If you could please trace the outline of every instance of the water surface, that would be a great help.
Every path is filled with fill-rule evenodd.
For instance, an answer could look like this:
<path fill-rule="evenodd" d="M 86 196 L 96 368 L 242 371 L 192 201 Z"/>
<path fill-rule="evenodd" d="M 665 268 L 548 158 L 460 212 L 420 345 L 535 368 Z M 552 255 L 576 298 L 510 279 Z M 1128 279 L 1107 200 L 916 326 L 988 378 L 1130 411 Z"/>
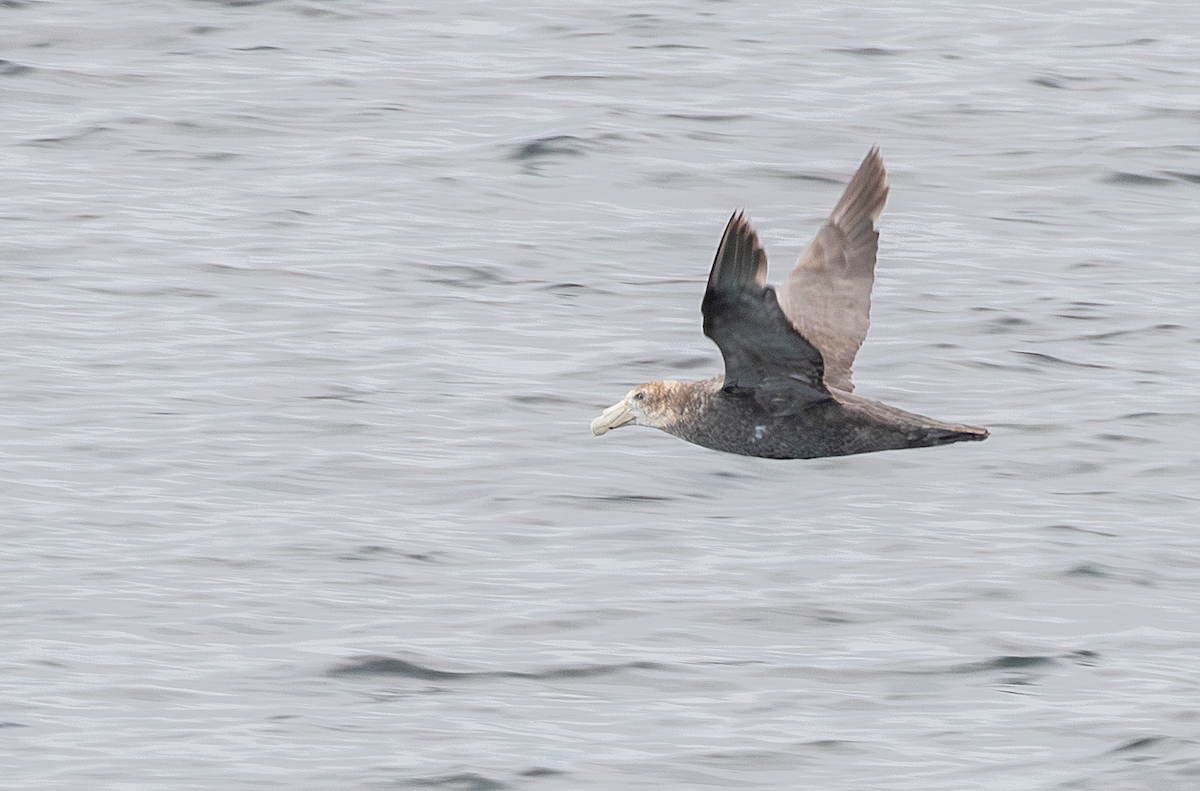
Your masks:
<path fill-rule="evenodd" d="M 1200 164 L 1200 42 L 1187 4 L 1069 2 L 1014 10 L 947 3 L 537 3 L 422 6 L 286 0 L 275 2 L 6 3 L 0 28 L 2 325 L 3 663 L 4 788 L 693 789 L 1194 789 L 1200 772 L 1198 471 Z M 721 357 L 700 331 L 698 300 L 728 214 L 745 207 L 781 279 L 871 144 L 880 144 L 891 176 L 870 334 L 855 367 L 859 393 L 920 413 L 990 427 L 987 443 L 805 462 L 776 462 L 714 453 L 646 429 L 590 437 L 588 421 L 639 381 L 712 376 Z"/>

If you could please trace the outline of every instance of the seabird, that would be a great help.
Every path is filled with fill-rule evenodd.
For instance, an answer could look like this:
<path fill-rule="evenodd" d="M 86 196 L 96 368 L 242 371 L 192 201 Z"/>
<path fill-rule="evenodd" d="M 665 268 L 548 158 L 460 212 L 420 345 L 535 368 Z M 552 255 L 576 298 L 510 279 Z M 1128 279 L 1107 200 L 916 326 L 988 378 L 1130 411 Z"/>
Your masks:
<path fill-rule="evenodd" d="M 637 387 L 591 422 L 592 433 L 598 436 L 623 425 L 650 425 L 687 441 L 715 450 L 768 458 L 813 458 L 983 440 L 989 435 L 986 429 L 931 419 L 854 395 L 850 369 L 868 329 L 870 301 L 878 243 L 877 223 L 887 197 L 886 173 L 878 148 L 871 149 L 825 223 L 799 259 L 779 293 L 766 283 L 767 259 L 755 232 L 740 210 L 731 217 L 716 254 L 702 302 L 703 331 L 719 347 L 725 364 L 725 375 L 698 382 L 655 381 Z"/>

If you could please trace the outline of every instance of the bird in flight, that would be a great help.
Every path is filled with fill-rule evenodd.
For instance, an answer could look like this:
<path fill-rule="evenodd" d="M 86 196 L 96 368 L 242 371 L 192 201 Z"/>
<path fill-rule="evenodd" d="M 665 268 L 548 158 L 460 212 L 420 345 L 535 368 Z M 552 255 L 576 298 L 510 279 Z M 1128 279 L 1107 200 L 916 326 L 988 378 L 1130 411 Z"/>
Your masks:
<path fill-rule="evenodd" d="M 702 302 L 703 331 L 718 347 L 724 360 L 725 375 L 698 382 L 656 381 L 638 386 L 590 423 L 596 436 L 625 425 L 651 426 L 703 447 L 744 455 L 782 459 L 823 457 L 983 440 L 989 435 L 986 429 L 928 418 L 855 395 L 851 377 L 853 360 L 867 333 L 878 238 L 876 226 L 888 193 L 886 173 L 878 148 L 870 150 L 825 223 L 809 245 L 778 292 L 766 284 L 767 258 L 758 238 L 741 211 L 731 217 L 716 254 Z"/>

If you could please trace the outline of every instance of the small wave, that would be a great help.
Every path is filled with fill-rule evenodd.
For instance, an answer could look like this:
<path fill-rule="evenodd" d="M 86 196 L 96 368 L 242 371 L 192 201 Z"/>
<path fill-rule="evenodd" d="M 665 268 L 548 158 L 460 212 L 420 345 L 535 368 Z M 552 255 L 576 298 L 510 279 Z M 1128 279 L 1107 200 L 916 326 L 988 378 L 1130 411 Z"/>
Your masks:
<path fill-rule="evenodd" d="M 568 135 L 559 135 L 536 139 L 513 147 L 508 158 L 517 161 L 533 160 L 559 156 L 585 156 L 588 148 L 588 143 L 580 138 Z"/>
<path fill-rule="evenodd" d="M 1157 186 L 1175 184 L 1173 179 L 1121 171 L 1115 171 L 1100 179 L 1105 183 L 1132 186 Z"/>
<path fill-rule="evenodd" d="M 507 671 L 442 671 L 399 658 L 379 656 L 366 656 L 335 666 L 326 672 L 331 676 L 395 676 L 427 681 L 450 681 L 486 678 L 551 679 L 590 678 L 616 674 L 629 670 L 660 670 L 665 666 L 651 662 L 636 662 L 590 665 L 556 668 L 533 672 Z"/>
<path fill-rule="evenodd" d="M 23 65 L 8 60 L 0 59 L 0 76 L 6 77 L 19 76 L 34 71 L 33 67 Z"/>

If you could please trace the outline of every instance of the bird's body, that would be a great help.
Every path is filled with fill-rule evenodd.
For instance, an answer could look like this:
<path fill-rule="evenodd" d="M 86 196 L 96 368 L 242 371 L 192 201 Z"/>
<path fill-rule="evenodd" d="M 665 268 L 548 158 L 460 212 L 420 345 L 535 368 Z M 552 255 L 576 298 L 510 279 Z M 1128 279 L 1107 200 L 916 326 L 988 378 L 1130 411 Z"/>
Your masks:
<path fill-rule="evenodd" d="M 981 429 L 938 421 L 840 391 L 831 391 L 831 398 L 788 414 L 775 414 L 759 405 L 751 395 L 732 395 L 723 391 L 724 376 L 697 382 L 655 382 L 634 390 L 654 389 L 643 397 L 654 405 L 661 404 L 672 418 L 653 425 L 685 441 L 716 450 L 777 459 L 813 458 L 946 444 L 952 442 L 985 438 Z"/>
<path fill-rule="evenodd" d="M 702 304 L 705 332 L 720 348 L 726 367 L 725 375 L 698 382 L 658 381 L 639 386 L 591 423 L 596 435 L 629 423 L 653 426 L 692 443 L 737 454 L 783 459 L 821 457 L 938 445 L 987 438 L 986 429 L 934 420 L 854 395 L 850 367 L 867 331 L 878 235 L 874 227 L 887 196 L 886 175 L 877 150 L 870 151 L 826 223 L 800 259 L 777 299 L 775 290 L 765 284 L 766 257 L 752 228 L 740 213 L 731 217 L 714 262 Z"/>

